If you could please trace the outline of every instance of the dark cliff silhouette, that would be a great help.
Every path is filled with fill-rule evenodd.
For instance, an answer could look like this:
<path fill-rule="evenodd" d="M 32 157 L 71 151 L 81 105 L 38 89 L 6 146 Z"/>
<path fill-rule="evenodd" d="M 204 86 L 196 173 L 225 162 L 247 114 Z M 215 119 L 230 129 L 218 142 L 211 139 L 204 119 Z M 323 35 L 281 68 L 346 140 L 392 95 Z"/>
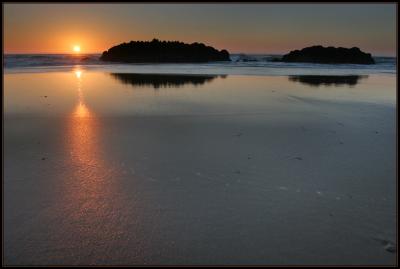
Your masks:
<path fill-rule="evenodd" d="M 151 41 L 133 41 L 115 46 L 106 51 L 101 55 L 100 60 L 105 61 L 117 62 L 136 63 L 181 63 L 185 62 L 187 63 L 191 62 L 195 63 L 217 61 L 230 61 L 230 56 L 228 51 L 224 50 L 220 51 L 210 46 L 207 46 L 202 43 L 198 43 L 186 44 L 182 42 L 174 41 L 161 41 L 154 39 Z"/>
<path fill-rule="evenodd" d="M 154 89 L 174 87 L 178 87 L 189 84 L 197 86 L 210 82 L 216 78 L 219 77 L 225 78 L 227 76 L 209 75 L 191 75 L 161 74 L 143 74 L 121 73 L 111 73 L 111 76 L 124 84 L 140 87 L 152 86 Z"/>
<path fill-rule="evenodd" d="M 339 75 L 334 76 L 324 75 L 299 75 L 297 76 L 289 76 L 289 80 L 294 82 L 298 82 L 312 86 L 313 86 L 317 87 L 322 85 L 327 86 L 341 86 L 343 85 L 354 86 L 358 83 L 360 79 L 369 77 L 368 76 L 350 75 L 341 76 Z"/>
<path fill-rule="evenodd" d="M 337 48 L 333 47 L 314 46 L 305 48 L 301 50 L 295 50 L 285 55 L 278 61 L 287 62 L 306 62 L 315 63 L 338 64 L 342 64 L 346 63 L 351 64 L 375 64 L 375 62 L 371 55 L 371 54 L 362 52 L 359 48 L 355 47 L 349 49 L 340 47 Z"/>

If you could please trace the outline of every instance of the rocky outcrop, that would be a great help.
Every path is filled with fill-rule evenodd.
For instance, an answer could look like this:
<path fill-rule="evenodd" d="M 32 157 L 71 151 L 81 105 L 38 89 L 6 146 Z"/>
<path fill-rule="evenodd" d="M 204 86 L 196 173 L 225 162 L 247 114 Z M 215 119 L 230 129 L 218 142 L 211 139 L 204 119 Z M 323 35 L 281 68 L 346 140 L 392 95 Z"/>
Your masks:
<path fill-rule="evenodd" d="M 311 47 L 304 48 L 301 50 L 295 50 L 283 56 L 281 59 L 282 62 L 305 62 L 314 63 L 337 64 L 375 64 L 375 62 L 371 55 L 371 54 L 363 52 L 357 47 L 350 48 L 345 48 L 339 47 L 337 48 L 333 47 L 313 46 Z"/>
<path fill-rule="evenodd" d="M 191 62 L 195 63 L 217 61 L 230 61 L 230 56 L 228 51 L 224 50 L 220 51 L 210 46 L 207 46 L 201 43 L 196 43 L 188 44 L 176 41 L 161 41 L 154 39 L 151 41 L 133 41 L 115 46 L 106 51 L 101 55 L 100 60 L 114 62 L 137 63 L 187 63 Z"/>

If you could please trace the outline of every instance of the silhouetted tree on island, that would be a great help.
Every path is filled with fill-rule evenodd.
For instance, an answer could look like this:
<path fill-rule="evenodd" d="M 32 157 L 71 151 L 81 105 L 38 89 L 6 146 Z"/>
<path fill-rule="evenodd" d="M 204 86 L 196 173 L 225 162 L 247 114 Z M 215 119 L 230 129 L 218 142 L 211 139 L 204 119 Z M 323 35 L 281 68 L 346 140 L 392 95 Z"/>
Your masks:
<path fill-rule="evenodd" d="M 151 41 L 133 41 L 115 46 L 106 51 L 104 51 L 99 60 L 115 62 L 138 63 L 172 63 L 193 62 L 197 63 L 201 62 L 222 61 L 230 61 L 230 56 L 228 51 L 224 50 L 220 51 L 210 46 L 207 46 L 202 43 L 196 43 L 188 44 L 177 41 L 160 41 L 156 38 Z"/>
<path fill-rule="evenodd" d="M 359 48 L 355 47 L 351 48 L 345 48 L 339 47 L 337 48 L 333 47 L 314 46 L 305 48 L 301 50 L 295 50 L 285 55 L 280 59 L 274 61 L 291 62 L 304 62 L 315 63 L 338 64 L 342 64 L 346 63 L 353 64 L 375 64 L 375 62 L 371 55 L 371 54 L 362 52 Z"/>

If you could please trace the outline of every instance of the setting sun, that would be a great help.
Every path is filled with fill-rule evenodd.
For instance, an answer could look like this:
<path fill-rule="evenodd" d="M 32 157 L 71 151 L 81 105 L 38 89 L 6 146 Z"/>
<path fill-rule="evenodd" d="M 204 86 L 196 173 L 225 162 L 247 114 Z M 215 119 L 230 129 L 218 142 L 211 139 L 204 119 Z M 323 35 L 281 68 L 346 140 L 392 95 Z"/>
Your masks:
<path fill-rule="evenodd" d="M 81 51 L 80 46 L 75 46 L 74 45 L 73 50 L 75 53 L 79 53 Z"/>

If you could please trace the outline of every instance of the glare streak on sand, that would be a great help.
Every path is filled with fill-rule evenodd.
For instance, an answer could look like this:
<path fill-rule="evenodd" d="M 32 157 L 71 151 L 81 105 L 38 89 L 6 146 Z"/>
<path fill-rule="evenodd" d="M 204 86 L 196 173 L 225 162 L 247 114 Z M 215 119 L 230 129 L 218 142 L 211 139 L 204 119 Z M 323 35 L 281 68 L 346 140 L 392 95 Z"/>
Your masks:
<path fill-rule="evenodd" d="M 105 248 L 109 242 L 118 238 L 122 231 L 115 221 L 119 216 L 117 193 L 118 191 L 112 179 L 117 175 L 116 169 L 107 163 L 103 156 L 100 141 L 100 136 L 101 126 L 97 118 L 85 103 L 82 85 L 82 71 L 76 69 L 78 101 L 68 120 L 65 142 L 71 157 L 70 162 L 70 174 L 65 180 L 64 196 L 62 204 L 66 221 L 63 228 L 65 232 L 73 233 L 76 235 L 71 237 L 66 241 L 59 243 L 69 249 L 88 249 L 82 252 L 82 258 L 86 251 L 94 251 L 100 255 L 106 257 L 107 253 Z"/>

